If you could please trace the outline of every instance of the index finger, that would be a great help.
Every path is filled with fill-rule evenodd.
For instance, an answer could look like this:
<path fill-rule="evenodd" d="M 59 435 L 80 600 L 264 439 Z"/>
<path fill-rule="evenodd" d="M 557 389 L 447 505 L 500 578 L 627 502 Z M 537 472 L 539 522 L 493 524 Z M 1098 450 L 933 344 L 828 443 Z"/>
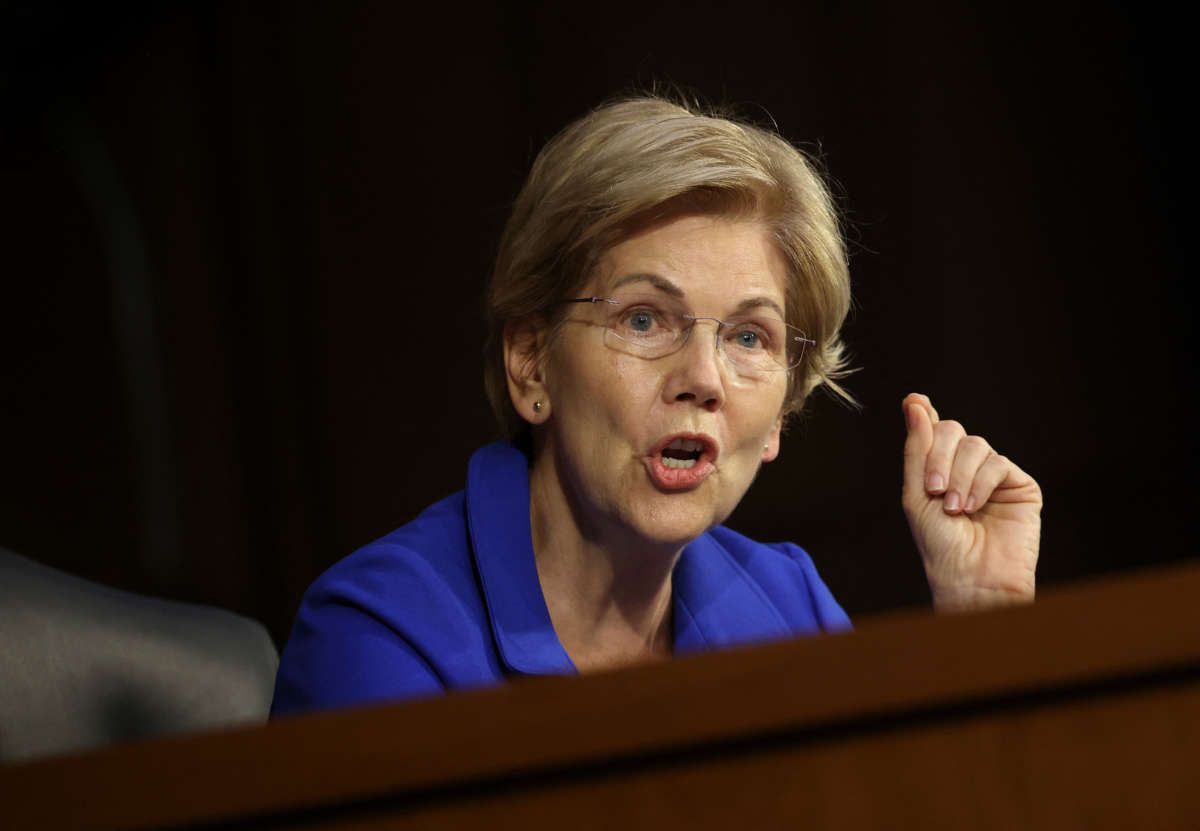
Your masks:
<path fill-rule="evenodd" d="M 935 425 L 939 422 L 940 418 L 929 397 L 923 394 L 917 393 L 911 393 L 905 397 L 902 406 L 906 409 L 911 404 L 915 404 L 924 408 L 928 414 L 931 424 Z"/>
<path fill-rule="evenodd" d="M 933 445 L 933 426 L 938 418 L 927 397 L 917 394 L 909 394 L 901 404 L 906 419 L 907 435 L 904 447 L 903 489 L 905 494 L 925 494 L 925 467 L 928 454 Z"/>

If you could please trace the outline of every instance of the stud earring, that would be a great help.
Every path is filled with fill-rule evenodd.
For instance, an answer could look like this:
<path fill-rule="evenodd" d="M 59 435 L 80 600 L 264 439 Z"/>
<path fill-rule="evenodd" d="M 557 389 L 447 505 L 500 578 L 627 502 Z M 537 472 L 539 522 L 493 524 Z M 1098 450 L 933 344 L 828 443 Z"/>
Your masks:
<path fill-rule="evenodd" d="M 543 404 L 539 399 L 533 403 L 533 409 L 535 413 L 540 413 L 543 408 Z"/>

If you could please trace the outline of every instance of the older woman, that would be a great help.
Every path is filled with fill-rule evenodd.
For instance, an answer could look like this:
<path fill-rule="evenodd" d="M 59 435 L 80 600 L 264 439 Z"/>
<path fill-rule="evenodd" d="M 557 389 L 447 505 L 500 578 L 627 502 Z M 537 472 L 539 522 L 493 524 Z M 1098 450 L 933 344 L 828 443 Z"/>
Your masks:
<path fill-rule="evenodd" d="M 488 299 L 491 332 L 485 377 L 490 399 L 512 442 L 483 447 L 470 460 L 465 491 L 438 502 L 412 522 L 333 566 L 307 592 L 279 669 L 274 714 L 494 684 L 512 675 L 585 672 L 694 651 L 847 628 L 850 623 L 798 546 L 758 543 L 720 525 L 746 493 L 760 466 L 778 456 L 783 425 L 819 385 L 846 397 L 837 380 L 845 371 L 839 329 L 849 306 L 849 283 L 842 242 L 827 192 L 805 158 L 776 134 L 649 97 L 604 106 L 567 128 L 537 158 L 502 239 Z M 927 397 L 905 398 L 904 505 L 938 608 L 959 609 L 1033 598 L 1041 493 L 1032 478 L 953 421 L 941 420 Z"/>

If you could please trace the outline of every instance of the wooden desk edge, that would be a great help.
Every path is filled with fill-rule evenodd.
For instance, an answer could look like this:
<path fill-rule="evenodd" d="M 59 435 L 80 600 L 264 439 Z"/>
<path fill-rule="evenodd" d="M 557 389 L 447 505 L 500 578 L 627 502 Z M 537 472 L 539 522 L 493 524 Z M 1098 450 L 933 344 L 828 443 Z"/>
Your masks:
<path fill-rule="evenodd" d="M 1112 682 L 1147 674 L 1196 670 L 1200 665 L 1200 564 L 1194 563 L 1101 579 L 1046 592 L 1035 606 L 940 618 L 922 610 L 893 613 L 863 622 L 855 634 L 784 642 L 576 678 L 529 679 L 497 688 L 368 709 L 306 715 L 258 727 L 119 746 L 81 755 L 0 767 L 0 794 L 13 827 L 148 827 L 280 812 L 422 791 L 524 771 L 548 770 L 784 731 L 806 730 L 989 699 Z M 223 795 L 219 810 L 211 807 L 214 792 Z"/>

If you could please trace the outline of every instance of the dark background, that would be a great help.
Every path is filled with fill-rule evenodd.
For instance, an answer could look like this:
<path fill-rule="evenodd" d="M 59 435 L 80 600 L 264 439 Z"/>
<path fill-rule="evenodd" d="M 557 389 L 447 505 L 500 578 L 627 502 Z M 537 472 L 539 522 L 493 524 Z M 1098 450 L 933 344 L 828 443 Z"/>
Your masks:
<path fill-rule="evenodd" d="M 819 394 L 729 524 L 758 539 L 800 542 L 852 616 L 929 600 L 898 503 L 903 394 L 917 389 L 1036 476 L 1045 491 L 1041 586 L 1192 556 L 1195 452 L 1192 315 L 1183 247 L 1194 226 L 1182 123 L 1194 97 L 1181 21 L 1110 2 L 974 9 L 971 4 L 696 3 L 675 5 L 433 4 L 416 12 L 394 3 L 6 4 L 0 23 L 0 229 L 0 350 L 0 544 L 71 572 L 128 589 L 223 606 L 263 620 L 281 645 L 304 587 L 329 564 L 463 485 L 468 454 L 496 434 L 481 388 L 481 293 L 506 211 L 538 147 L 569 120 L 614 94 L 667 81 L 766 121 L 825 161 L 848 224 L 856 305 L 845 332 L 861 371 L 849 384 L 865 406 L 858 414 Z"/>

